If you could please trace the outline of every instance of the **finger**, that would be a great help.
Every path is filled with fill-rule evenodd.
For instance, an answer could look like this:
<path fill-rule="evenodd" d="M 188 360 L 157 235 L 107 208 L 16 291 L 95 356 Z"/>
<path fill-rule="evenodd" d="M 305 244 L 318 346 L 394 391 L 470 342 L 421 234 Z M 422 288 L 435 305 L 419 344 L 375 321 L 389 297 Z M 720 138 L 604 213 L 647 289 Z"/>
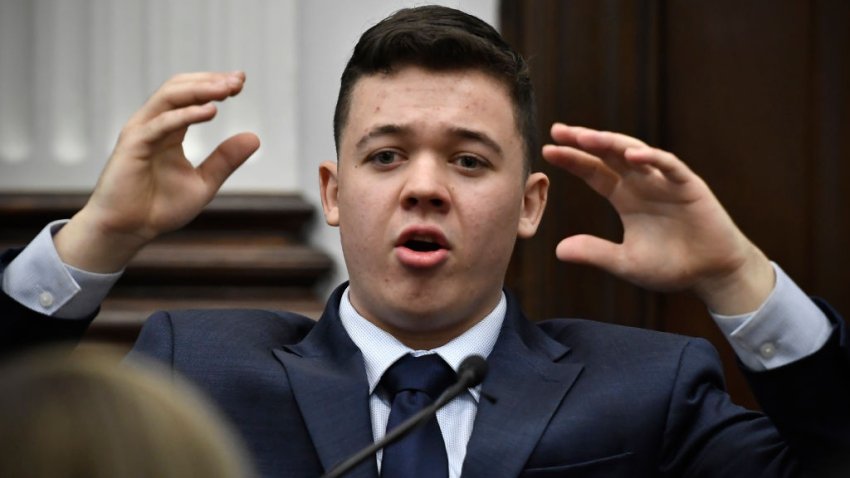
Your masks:
<path fill-rule="evenodd" d="M 163 84 L 131 119 L 130 124 L 144 123 L 167 111 L 193 105 L 199 105 L 214 101 L 223 101 L 228 97 L 238 94 L 244 86 L 244 74 L 240 72 L 226 73 L 215 73 L 178 75 Z"/>
<path fill-rule="evenodd" d="M 583 150 L 590 154 L 600 158 L 610 167 L 622 175 L 635 171 L 643 173 L 649 172 L 645 166 L 637 163 L 631 163 L 626 160 L 624 155 L 627 148 L 647 147 L 644 143 L 637 139 L 623 134 L 601 131 L 583 127 L 565 125 L 561 123 L 555 123 L 550 130 L 554 140 L 562 144 L 569 145 Z"/>
<path fill-rule="evenodd" d="M 215 194 L 227 178 L 253 154 L 260 146 L 259 138 L 254 133 L 241 133 L 231 137 L 224 141 L 198 166 L 197 170 L 207 187 L 210 197 Z"/>
<path fill-rule="evenodd" d="M 695 175 L 688 167 L 687 165 L 671 153 L 657 148 L 645 147 L 641 148 L 630 148 L 625 152 L 626 159 L 630 162 L 653 167 L 663 174 L 666 179 L 674 183 L 683 184 L 694 179 Z"/>
<path fill-rule="evenodd" d="M 617 164 L 627 165 L 629 163 L 624 161 L 625 151 L 631 148 L 644 148 L 648 147 L 645 143 L 633 137 L 619 133 L 595 130 L 589 128 L 573 126 L 569 128 L 577 146 L 590 153 Z"/>
<path fill-rule="evenodd" d="M 591 235 L 579 234 L 564 239 L 556 246 L 556 256 L 561 261 L 587 265 L 599 268 L 616 275 L 621 275 L 622 263 L 620 257 L 621 245 Z"/>
<path fill-rule="evenodd" d="M 180 73 L 176 74 L 163 83 L 162 87 L 167 83 L 180 83 L 204 81 L 216 81 L 231 75 L 234 75 L 243 79 L 244 80 L 245 76 L 244 72 L 236 70 L 237 71 L 223 72 L 210 72 L 212 71 L 196 72 Z"/>
<path fill-rule="evenodd" d="M 581 148 L 590 153 L 598 156 L 610 166 L 619 172 L 624 175 L 631 171 L 635 171 L 646 174 L 651 172 L 651 169 L 639 163 L 630 163 L 625 156 L 625 152 L 631 148 L 643 148 L 647 147 L 644 143 L 634 138 L 619 133 L 592 131 L 582 132 L 578 135 L 578 142 Z"/>
<path fill-rule="evenodd" d="M 214 118 L 217 112 L 216 106 L 212 103 L 208 103 L 203 105 L 195 105 L 186 107 L 179 109 L 167 111 L 161 114 L 153 120 L 146 123 L 140 128 L 136 128 L 139 132 L 135 138 L 149 145 L 158 143 L 167 137 L 178 131 L 184 130 L 191 125 L 209 121 Z M 178 140 L 182 141 L 182 135 L 179 135 Z"/>
<path fill-rule="evenodd" d="M 626 149 L 633 148 L 648 147 L 645 143 L 636 138 L 624 134 L 606 131 L 597 131 L 584 128 L 579 128 L 577 136 L 579 144 L 588 149 L 614 153 L 620 156 L 624 155 Z"/>
<path fill-rule="evenodd" d="M 551 136 L 556 143 L 564 145 L 578 146 L 577 137 L 578 133 L 583 130 L 587 130 L 588 129 L 575 126 L 570 126 L 563 123 L 554 123 L 550 129 Z"/>
<path fill-rule="evenodd" d="M 620 179 L 619 175 L 606 166 L 604 162 L 598 158 L 576 148 L 565 146 L 545 145 L 542 152 L 543 158 L 550 163 L 565 170 L 581 179 L 600 195 L 607 197 L 614 191 Z"/>

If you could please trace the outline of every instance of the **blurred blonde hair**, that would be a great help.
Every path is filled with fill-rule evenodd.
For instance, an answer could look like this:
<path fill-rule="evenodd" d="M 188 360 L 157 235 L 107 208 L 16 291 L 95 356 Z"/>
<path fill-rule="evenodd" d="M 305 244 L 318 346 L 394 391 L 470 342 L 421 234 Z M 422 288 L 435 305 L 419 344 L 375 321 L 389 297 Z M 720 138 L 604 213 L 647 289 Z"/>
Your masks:
<path fill-rule="evenodd" d="M 0 372 L 0 476 L 7 478 L 102 477 L 238 477 L 253 476 L 244 447 L 213 407 L 186 382 L 151 364 L 120 364 L 114 353 L 99 350 L 70 354 L 52 351 L 28 355 L 4 366 Z"/>

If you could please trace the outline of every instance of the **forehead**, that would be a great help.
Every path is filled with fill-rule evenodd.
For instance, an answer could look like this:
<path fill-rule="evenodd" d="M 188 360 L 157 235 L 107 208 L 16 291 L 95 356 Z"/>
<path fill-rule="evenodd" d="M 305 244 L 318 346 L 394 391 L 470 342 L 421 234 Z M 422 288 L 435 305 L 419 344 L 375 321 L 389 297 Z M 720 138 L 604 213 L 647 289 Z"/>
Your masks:
<path fill-rule="evenodd" d="M 435 71 L 413 66 L 408 66 L 392 72 L 365 76 L 358 80 L 352 91 L 346 125 L 341 137 L 343 148 L 351 147 L 376 128 L 392 125 L 403 126 L 424 134 L 461 128 L 478 131 L 492 138 L 503 148 L 511 151 L 521 143 L 514 112 L 515 109 L 507 88 L 502 81 L 483 71 L 471 69 L 463 70 Z"/>

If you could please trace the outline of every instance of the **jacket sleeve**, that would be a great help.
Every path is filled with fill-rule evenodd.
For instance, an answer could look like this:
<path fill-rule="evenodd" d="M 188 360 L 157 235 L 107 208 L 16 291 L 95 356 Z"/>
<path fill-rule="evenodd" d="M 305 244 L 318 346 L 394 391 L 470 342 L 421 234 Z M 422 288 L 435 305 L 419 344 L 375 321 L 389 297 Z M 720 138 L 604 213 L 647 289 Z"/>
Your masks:
<path fill-rule="evenodd" d="M 760 372 L 745 372 L 752 389 L 764 411 L 771 419 L 785 440 L 813 476 L 849 476 L 850 470 L 850 351 L 847 346 L 846 327 L 840 315 L 822 300 L 814 299 L 833 324 L 833 331 L 826 345 L 817 352 L 803 359 L 776 369 Z"/>
<path fill-rule="evenodd" d="M 0 355 L 5 356 L 38 346 L 54 343 L 77 343 L 83 335 L 99 310 L 85 318 L 72 320 L 55 318 L 41 314 L 22 305 L 0 290 Z M 21 250 L 15 249 L 3 252 L 0 256 L 0 281 L 7 265 Z"/>
<path fill-rule="evenodd" d="M 659 471 L 665 476 L 748 477 L 792 478 L 800 476 L 800 463 L 794 451 L 778 432 L 767 416 L 755 411 L 748 410 L 732 402 L 725 389 L 721 363 L 715 349 L 704 339 L 693 338 L 681 349 L 675 381 L 672 385 L 664 431 L 664 437 Z"/>

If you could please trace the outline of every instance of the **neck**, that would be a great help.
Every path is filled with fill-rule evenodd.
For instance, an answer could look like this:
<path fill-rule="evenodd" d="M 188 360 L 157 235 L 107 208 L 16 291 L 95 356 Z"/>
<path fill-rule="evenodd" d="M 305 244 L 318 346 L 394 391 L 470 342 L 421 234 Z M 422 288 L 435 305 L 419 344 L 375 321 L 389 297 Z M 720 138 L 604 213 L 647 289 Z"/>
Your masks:
<path fill-rule="evenodd" d="M 484 316 L 471 321 L 466 321 L 460 324 L 453 324 L 453 326 L 444 329 L 432 330 L 412 330 L 396 327 L 391 324 L 385 322 L 368 320 L 377 326 L 392 335 L 402 343 L 408 347 L 415 350 L 431 350 L 447 344 L 467 331 L 482 320 Z"/>
<path fill-rule="evenodd" d="M 502 297 L 500 289 L 494 297 L 484 301 L 476 306 L 470 307 L 465 313 L 456 315 L 445 313 L 414 314 L 395 311 L 384 314 L 372 314 L 367 308 L 360 306 L 354 293 L 349 293 L 350 302 L 359 315 L 379 328 L 390 334 L 406 346 L 416 350 L 430 350 L 444 345 L 460 336 L 479 323 L 495 309 Z M 392 317 L 389 321 L 383 317 Z"/>

